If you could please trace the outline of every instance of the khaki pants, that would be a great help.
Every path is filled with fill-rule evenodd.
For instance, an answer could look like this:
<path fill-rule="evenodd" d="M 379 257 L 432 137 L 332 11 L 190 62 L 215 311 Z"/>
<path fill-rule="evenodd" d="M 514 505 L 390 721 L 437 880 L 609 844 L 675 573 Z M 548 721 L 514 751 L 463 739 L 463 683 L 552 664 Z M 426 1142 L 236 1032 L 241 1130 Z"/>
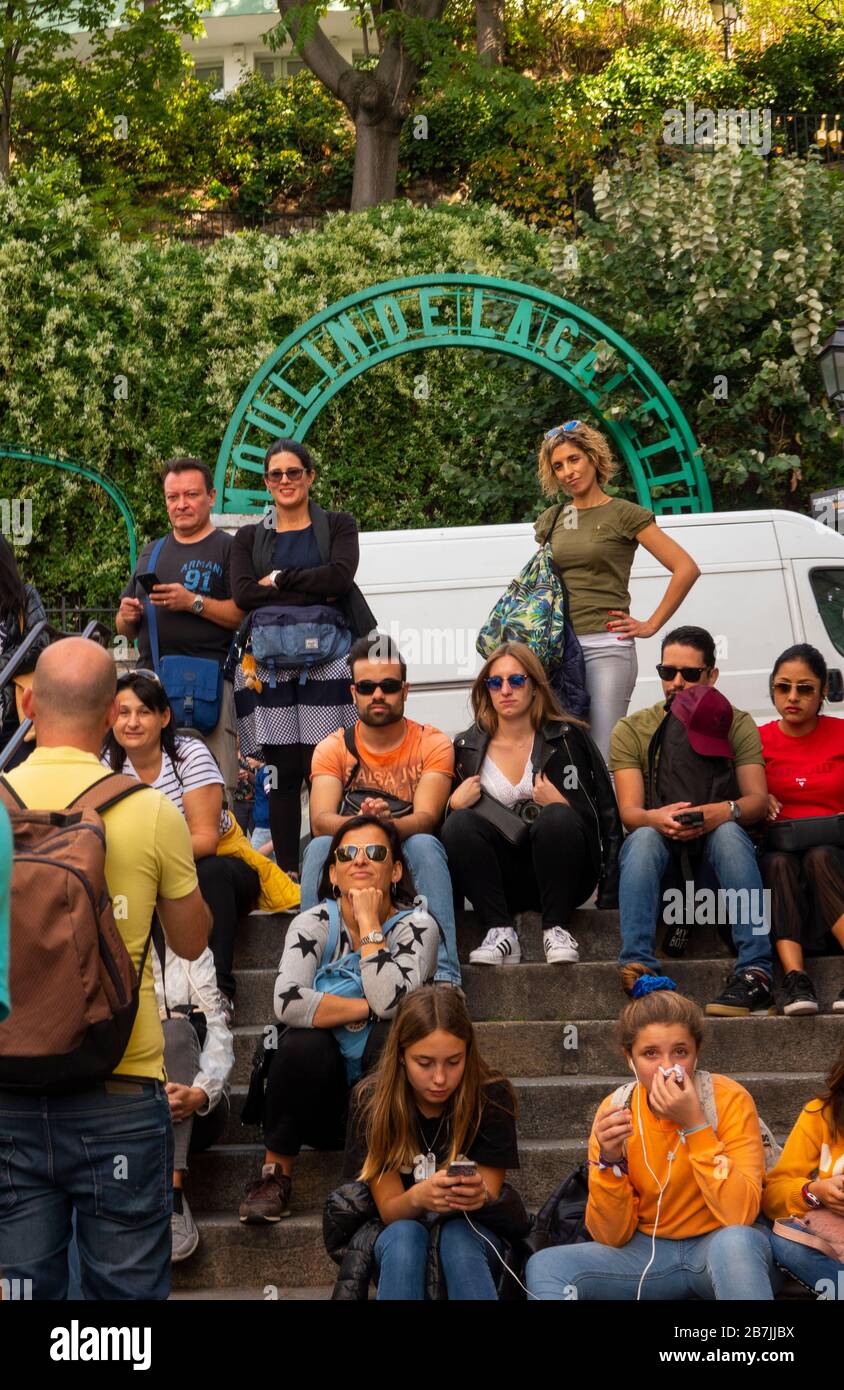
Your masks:
<path fill-rule="evenodd" d="M 205 737 L 205 741 L 217 760 L 225 781 L 226 793 L 230 806 L 233 802 L 238 778 L 238 767 L 236 733 L 236 723 L 233 684 L 224 679 L 220 720 L 214 730 Z"/>

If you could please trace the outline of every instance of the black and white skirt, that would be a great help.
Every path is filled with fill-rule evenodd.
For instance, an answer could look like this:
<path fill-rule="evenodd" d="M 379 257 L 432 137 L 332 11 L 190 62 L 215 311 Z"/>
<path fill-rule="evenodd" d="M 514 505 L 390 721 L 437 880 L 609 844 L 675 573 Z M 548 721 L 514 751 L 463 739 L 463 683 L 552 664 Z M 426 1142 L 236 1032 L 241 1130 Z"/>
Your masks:
<path fill-rule="evenodd" d="M 241 664 L 235 668 L 234 690 L 240 753 L 241 757 L 259 757 L 265 746 L 315 745 L 338 729 L 353 726 L 357 718 L 350 691 L 351 675 L 347 657 L 343 656 L 309 668 L 304 683 L 300 683 L 301 669 L 271 671 L 266 665 L 256 661 L 257 675 L 263 687 L 259 693 L 246 687 Z"/>

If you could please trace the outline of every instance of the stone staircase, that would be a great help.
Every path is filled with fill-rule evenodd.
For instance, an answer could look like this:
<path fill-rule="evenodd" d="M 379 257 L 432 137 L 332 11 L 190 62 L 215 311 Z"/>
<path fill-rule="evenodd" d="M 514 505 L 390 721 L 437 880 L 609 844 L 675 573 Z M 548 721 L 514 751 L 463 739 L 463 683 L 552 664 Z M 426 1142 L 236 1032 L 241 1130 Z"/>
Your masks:
<path fill-rule="evenodd" d="M 629 1075 L 614 1043 L 614 1021 L 624 1001 L 617 972 L 618 913 L 585 908 L 576 913 L 570 928 L 580 944 L 580 964 L 547 967 L 542 952 L 540 922 L 535 914 L 524 914 L 520 924 L 523 964 L 503 967 L 464 967 L 464 985 L 484 1056 L 513 1081 L 519 1104 L 518 1124 L 521 1170 L 512 1176 L 530 1209 L 537 1209 L 565 1174 L 583 1158 L 592 1117 L 602 1097 Z M 273 985 L 290 915 L 252 915 L 241 928 L 236 957 L 238 988 L 231 1121 L 218 1146 L 192 1160 L 187 1193 L 202 1236 L 197 1254 L 174 1268 L 174 1298 L 328 1298 L 337 1270 L 324 1251 L 321 1232 L 322 1201 L 340 1180 L 343 1155 L 304 1150 L 295 1168 L 291 1217 L 271 1227 L 242 1227 L 236 1213 L 246 1181 L 259 1175 L 264 1151 L 256 1129 L 239 1124 L 254 1050 L 265 1025 L 272 1021 Z M 828 1012 L 844 981 L 844 957 L 837 955 L 810 963 L 823 1011 L 815 1018 L 760 1017 L 709 1021 L 703 1066 L 730 1074 L 747 1087 L 776 1136 L 782 1141 L 840 1045 L 844 1018 Z M 698 928 L 691 939 L 688 957 L 665 965 L 681 989 L 703 1004 L 716 994 L 730 965 L 730 957 L 713 929 Z M 458 919 L 458 939 L 462 961 L 481 940 L 482 931 L 470 913 Z"/>

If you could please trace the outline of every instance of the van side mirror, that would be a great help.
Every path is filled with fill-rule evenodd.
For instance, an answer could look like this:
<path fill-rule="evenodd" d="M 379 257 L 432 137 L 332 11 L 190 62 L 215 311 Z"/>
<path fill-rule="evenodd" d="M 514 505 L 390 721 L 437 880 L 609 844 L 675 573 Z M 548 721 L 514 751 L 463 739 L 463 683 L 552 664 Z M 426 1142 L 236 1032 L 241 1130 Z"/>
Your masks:
<path fill-rule="evenodd" d="M 840 669 L 829 669 L 828 676 L 829 680 L 827 700 L 837 703 L 844 701 L 844 678 Z"/>

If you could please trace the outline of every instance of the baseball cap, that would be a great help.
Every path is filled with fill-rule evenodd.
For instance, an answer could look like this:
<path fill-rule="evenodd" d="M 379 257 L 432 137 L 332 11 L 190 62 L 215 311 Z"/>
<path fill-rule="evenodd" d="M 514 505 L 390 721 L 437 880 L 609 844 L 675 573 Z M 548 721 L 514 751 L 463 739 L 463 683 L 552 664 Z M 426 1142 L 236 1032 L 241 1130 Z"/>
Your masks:
<path fill-rule="evenodd" d="M 728 737 L 734 715 L 733 708 L 727 699 L 713 686 L 690 685 L 676 693 L 671 702 L 670 713 L 685 725 L 689 741 L 695 752 L 704 756 L 733 758 L 733 750 Z"/>

